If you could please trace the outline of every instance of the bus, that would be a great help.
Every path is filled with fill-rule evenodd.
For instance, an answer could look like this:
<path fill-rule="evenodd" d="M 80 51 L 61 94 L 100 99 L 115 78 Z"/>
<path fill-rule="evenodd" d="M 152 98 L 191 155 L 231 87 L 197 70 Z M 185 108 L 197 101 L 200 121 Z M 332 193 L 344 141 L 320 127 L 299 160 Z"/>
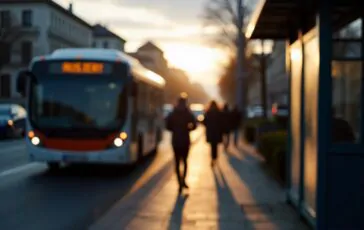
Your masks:
<path fill-rule="evenodd" d="M 191 103 L 190 108 L 192 112 L 195 116 L 198 122 L 202 123 L 204 120 L 205 106 L 203 104 L 199 104 L 195 103 L 196 104 L 192 104 Z"/>
<path fill-rule="evenodd" d="M 26 98 L 26 106 L 28 114 L 26 121 L 26 145 L 30 161 L 47 163 L 50 169 L 57 169 L 66 164 L 79 163 L 132 164 L 136 163 L 150 153 L 155 152 L 162 137 L 164 123 L 163 118 L 164 90 L 165 84 L 164 78 L 142 66 L 139 61 L 119 51 L 111 49 L 81 48 L 68 48 L 56 50 L 49 55 L 32 58 L 29 69 L 19 73 L 17 81 L 17 91 Z"/>

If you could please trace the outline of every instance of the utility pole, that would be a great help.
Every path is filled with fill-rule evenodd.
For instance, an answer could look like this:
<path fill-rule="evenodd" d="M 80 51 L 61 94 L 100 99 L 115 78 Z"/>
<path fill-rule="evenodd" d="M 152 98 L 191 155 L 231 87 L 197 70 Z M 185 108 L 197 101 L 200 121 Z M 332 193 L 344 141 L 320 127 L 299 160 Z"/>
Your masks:
<path fill-rule="evenodd" d="M 236 87 L 236 102 L 240 112 L 241 112 L 242 116 L 242 122 L 244 121 L 245 115 L 245 106 L 244 102 L 245 102 L 244 94 L 243 89 L 244 91 L 243 83 L 244 85 L 244 76 L 243 69 L 244 55 L 245 57 L 244 50 L 244 42 L 243 27 L 244 19 L 243 4 L 243 0 L 237 0 L 237 22 L 236 24 L 238 33 L 237 34 L 237 40 L 236 38 L 237 46 L 237 58 L 236 79 L 237 82 Z"/>

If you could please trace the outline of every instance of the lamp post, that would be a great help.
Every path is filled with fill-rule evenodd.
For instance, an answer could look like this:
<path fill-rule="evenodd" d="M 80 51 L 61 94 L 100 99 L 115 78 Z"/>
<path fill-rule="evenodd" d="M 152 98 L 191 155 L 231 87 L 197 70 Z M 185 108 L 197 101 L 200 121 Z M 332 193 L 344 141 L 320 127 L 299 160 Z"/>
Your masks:
<path fill-rule="evenodd" d="M 263 110 L 263 117 L 266 118 L 267 118 L 267 89 L 266 76 L 266 69 L 267 65 L 266 60 L 267 59 L 264 48 L 264 40 L 261 40 L 261 45 L 262 49 L 261 54 L 261 99 Z"/>
<path fill-rule="evenodd" d="M 243 80 L 244 75 L 243 72 L 244 50 L 244 37 L 242 29 L 243 29 L 244 14 L 243 9 L 243 0 L 237 0 L 237 21 L 236 25 L 238 33 L 237 34 L 237 40 L 236 38 L 237 46 L 237 58 L 236 79 L 236 83 L 237 81 L 236 88 L 236 103 L 242 115 L 242 121 L 244 121 L 245 115 L 245 106 L 244 104 L 245 100 L 243 90 L 244 78 Z"/>
<path fill-rule="evenodd" d="M 263 118 L 267 118 L 267 68 L 267 61 L 269 57 L 272 52 L 273 44 L 273 42 L 268 40 L 261 40 L 261 48 L 260 55 L 258 54 L 260 57 L 260 82 L 261 90 L 260 92 L 261 102 L 263 110 Z"/>

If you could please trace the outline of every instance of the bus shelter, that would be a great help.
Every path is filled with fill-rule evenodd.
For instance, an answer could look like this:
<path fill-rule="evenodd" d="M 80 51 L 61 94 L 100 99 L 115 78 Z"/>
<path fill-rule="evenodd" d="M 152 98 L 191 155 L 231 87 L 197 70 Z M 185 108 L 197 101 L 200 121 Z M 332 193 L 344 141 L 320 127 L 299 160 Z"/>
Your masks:
<path fill-rule="evenodd" d="M 290 86 L 290 118 L 287 169 L 289 173 L 287 187 L 287 199 L 306 220 L 316 229 L 364 229 L 364 119 L 364 98 L 363 63 L 364 46 L 362 21 L 364 14 L 362 1 L 358 0 L 263 0 L 257 7 L 246 30 L 247 39 L 263 39 L 286 40 L 286 62 L 287 76 Z"/>

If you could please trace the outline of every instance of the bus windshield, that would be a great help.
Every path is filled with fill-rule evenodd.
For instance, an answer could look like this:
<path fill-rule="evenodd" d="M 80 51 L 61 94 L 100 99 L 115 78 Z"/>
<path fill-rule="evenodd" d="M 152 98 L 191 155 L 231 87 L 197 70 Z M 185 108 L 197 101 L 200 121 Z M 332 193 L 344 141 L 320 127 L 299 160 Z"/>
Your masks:
<path fill-rule="evenodd" d="M 55 129 L 60 132 L 65 131 L 73 132 L 83 130 L 87 133 L 94 132 L 111 131 L 116 131 L 121 129 L 126 118 L 127 112 L 127 91 L 123 80 L 111 78 L 98 78 L 94 76 L 68 76 L 54 78 L 52 77 L 47 78 L 43 77 L 36 84 L 32 84 L 30 96 L 30 120 L 33 125 L 40 130 Z"/>

